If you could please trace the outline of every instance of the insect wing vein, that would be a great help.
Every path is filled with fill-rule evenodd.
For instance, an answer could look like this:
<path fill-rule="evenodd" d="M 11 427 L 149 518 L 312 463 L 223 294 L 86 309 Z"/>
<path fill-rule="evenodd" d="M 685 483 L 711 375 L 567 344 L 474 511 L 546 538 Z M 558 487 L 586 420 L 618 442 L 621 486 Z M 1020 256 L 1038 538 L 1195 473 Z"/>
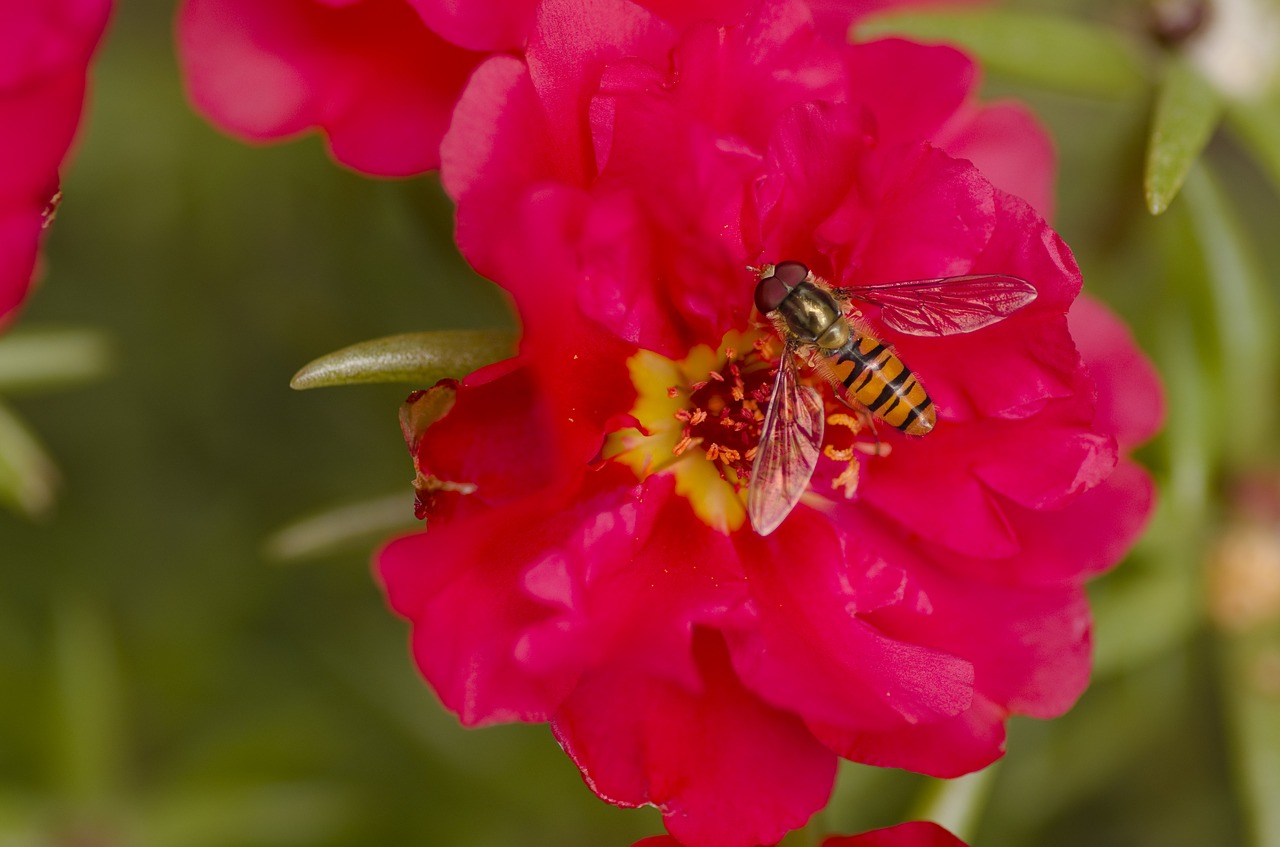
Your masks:
<path fill-rule="evenodd" d="M 816 465 L 822 441 L 825 411 L 822 398 L 818 391 L 799 382 L 793 353 L 788 348 L 780 363 L 762 429 L 748 491 L 748 512 L 753 528 L 762 536 L 772 533 L 792 510 L 806 489 Z"/>
<path fill-rule="evenodd" d="M 838 293 L 882 307 L 880 318 L 886 326 L 907 334 L 921 336 L 942 336 L 967 333 L 997 323 L 1032 302 L 1037 296 L 1037 288 L 1021 278 L 1004 275 L 983 274 L 922 280 L 912 280 L 842 289 Z"/>

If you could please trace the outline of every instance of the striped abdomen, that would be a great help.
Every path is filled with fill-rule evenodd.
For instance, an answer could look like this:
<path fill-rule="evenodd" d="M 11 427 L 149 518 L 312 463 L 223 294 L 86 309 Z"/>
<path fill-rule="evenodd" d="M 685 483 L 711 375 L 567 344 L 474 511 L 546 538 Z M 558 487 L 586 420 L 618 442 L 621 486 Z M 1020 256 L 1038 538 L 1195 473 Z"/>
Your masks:
<path fill-rule="evenodd" d="M 832 355 L 831 366 L 848 391 L 848 397 L 864 406 L 874 415 L 894 427 L 910 435 L 926 435 L 936 423 L 936 412 L 931 399 L 921 384 L 891 348 L 872 337 L 855 332 L 850 341 Z"/>

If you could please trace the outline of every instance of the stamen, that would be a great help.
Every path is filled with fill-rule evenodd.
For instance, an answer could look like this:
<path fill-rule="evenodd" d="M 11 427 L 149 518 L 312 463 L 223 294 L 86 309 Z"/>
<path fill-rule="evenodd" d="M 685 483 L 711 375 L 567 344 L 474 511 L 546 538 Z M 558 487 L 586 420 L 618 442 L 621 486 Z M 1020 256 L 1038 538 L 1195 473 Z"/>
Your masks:
<path fill-rule="evenodd" d="M 860 465 L 857 461 L 849 463 L 839 476 L 832 481 L 832 489 L 837 490 L 843 488 L 843 496 L 847 499 L 851 499 L 854 495 L 856 491 L 858 483 Z"/>
<path fill-rule="evenodd" d="M 863 427 L 863 421 L 856 416 L 845 413 L 834 413 L 827 416 L 828 423 L 834 426 L 842 426 L 847 428 L 854 434 L 859 433 Z"/>
<path fill-rule="evenodd" d="M 824 454 L 829 458 L 835 461 L 842 462 L 851 462 L 854 458 L 854 448 L 837 448 L 833 445 L 827 445 L 824 449 Z"/>

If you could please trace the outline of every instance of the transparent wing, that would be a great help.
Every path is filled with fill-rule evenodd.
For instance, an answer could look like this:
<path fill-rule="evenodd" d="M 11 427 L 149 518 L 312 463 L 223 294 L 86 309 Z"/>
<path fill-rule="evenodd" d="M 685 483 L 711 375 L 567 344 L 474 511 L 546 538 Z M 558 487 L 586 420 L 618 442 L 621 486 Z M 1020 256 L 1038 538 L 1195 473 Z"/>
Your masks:
<path fill-rule="evenodd" d="M 1023 279 L 1007 275 L 984 274 L 921 280 L 914 280 L 838 289 L 836 294 L 861 300 L 881 307 L 881 320 L 892 329 L 908 334 L 922 336 L 942 336 L 972 332 L 1000 321 L 1032 302 L 1038 296 L 1035 287 Z"/>
<path fill-rule="evenodd" d="M 816 465 L 822 441 L 825 412 L 821 394 L 813 388 L 799 383 L 794 353 L 789 346 L 780 362 L 765 419 L 748 489 L 748 512 L 752 526 L 758 534 L 765 536 L 774 531 L 792 510 L 806 489 Z"/>

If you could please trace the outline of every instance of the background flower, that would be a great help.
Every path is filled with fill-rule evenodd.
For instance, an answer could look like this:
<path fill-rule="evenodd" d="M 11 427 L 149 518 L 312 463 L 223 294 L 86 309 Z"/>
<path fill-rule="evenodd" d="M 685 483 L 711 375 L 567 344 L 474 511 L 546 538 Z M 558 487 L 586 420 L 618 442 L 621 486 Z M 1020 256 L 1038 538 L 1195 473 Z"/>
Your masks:
<path fill-rule="evenodd" d="M 917 821 L 846 837 L 829 837 L 822 842 L 822 847 L 964 847 L 964 843 L 938 824 Z M 633 847 L 682 847 L 677 841 L 669 837 L 660 836 L 641 840 Z"/>
<path fill-rule="evenodd" d="M 34 5 L 14 0 L 0 2 L 0 111 L 0 125 L 9 129 L 0 138 L 0 260 L 0 324 L 20 305 L 32 280 L 42 230 L 52 218 L 59 190 L 59 170 L 75 135 L 84 101 L 88 63 L 105 27 L 111 0 L 66 0 Z"/>

